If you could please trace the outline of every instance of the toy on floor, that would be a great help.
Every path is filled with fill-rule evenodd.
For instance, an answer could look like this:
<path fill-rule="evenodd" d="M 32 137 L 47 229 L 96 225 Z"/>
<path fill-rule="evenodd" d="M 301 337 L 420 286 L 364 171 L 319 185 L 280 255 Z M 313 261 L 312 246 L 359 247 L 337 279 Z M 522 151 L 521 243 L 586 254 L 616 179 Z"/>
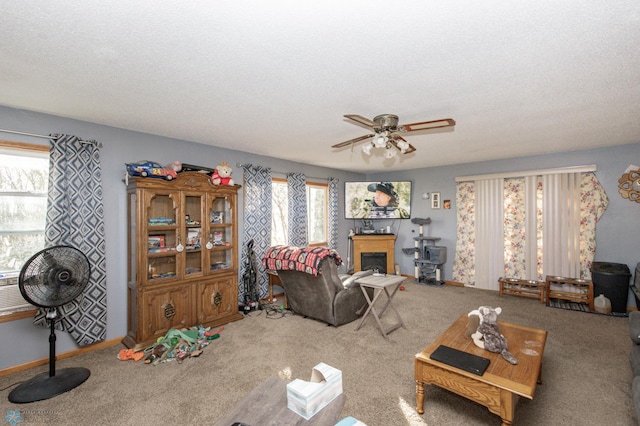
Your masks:
<path fill-rule="evenodd" d="M 202 325 L 181 330 L 173 329 L 169 329 L 165 335 L 157 339 L 155 343 L 145 349 L 136 350 L 132 349 L 123 349 L 119 351 L 117 358 L 123 361 L 128 360 L 139 361 L 143 359 L 145 364 L 155 365 L 172 361 L 182 362 L 188 358 L 194 358 L 200 356 L 204 348 L 209 345 L 212 341 L 218 339 L 224 328 L 224 326 L 212 331 L 210 327 L 205 328 Z"/>
<path fill-rule="evenodd" d="M 495 353 L 499 353 L 511 364 L 516 365 L 518 362 L 514 355 L 509 352 L 506 338 L 499 332 L 499 328 L 497 322 L 497 318 L 501 311 L 500 307 L 494 308 L 487 306 L 482 306 L 477 310 L 473 311 L 468 314 L 469 318 L 468 324 L 465 333 L 465 337 L 469 337 L 468 334 L 473 327 L 475 322 L 478 322 L 477 330 L 470 335 L 476 346 Z"/>

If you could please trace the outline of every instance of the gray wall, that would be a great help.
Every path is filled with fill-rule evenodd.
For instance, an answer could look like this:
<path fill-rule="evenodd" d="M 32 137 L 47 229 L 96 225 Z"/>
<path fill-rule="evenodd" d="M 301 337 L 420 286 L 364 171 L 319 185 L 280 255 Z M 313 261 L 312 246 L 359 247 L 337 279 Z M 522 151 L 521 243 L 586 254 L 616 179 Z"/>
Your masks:
<path fill-rule="evenodd" d="M 447 247 L 447 262 L 444 269 L 445 279 L 451 279 L 453 261 L 456 239 L 455 177 L 465 176 L 595 164 L 597 168 L 596 175 L 603 186 L 609 198 L 608 208 L 597 225 L 595 261 L 600 261 L 627 264 L 632 274 L 640 257 L 640 204 L 622 198 L 618 192 L 618 180 L 630 164 L 640 166 L 640 143 L 603 149 L 594 149 L 552 154 L 430 168 L 391 173 L 383 173 L 367 176 L 372 180 L 413 180 L 412 217 L 431 217 L 432 223 L 424 229 L 427 236 L 443 238 L 438 244 Z M 413 275 L 413 264 L 410 257 L 398 250 L 403 247 L 413 247 L 413 237 L 418 235 L 418 226 L 406 221 L 397 221 L 391 222 L 393 228 L 400 228 L 396 245 L 396 262 L 400 263 L 402 273 Z M 453 203 L 450 210 L 441 209 L 437 210 L 431 209 L 430 200 L 422 200 L 421 195 L 425 192 L 440 192 L 442 201 L 448 199 Z M 631 297 L 630 306 L 634 306 L 635 302 Z M 381 221 L 384 226 L 388 223 Z"/>
<path fill-rule="evenodd" d="M 233 175 L 237 183 L 242 184 L 242 171 L 235 163 L 250 163 L 271 168 L 276 172 L 304 172 L 307 176 L 325 178 L 330 176 L 338 178 L 340 182 L 363 179 L 363 175 L 297 163 L 189 142 L 30 112 L 0 106 L 0 128 L 44 135 L 55 133 L 70 134 L 86 139 L 94 139 L 104 144 L 100 151 L 104 191 L 106 247 L 108 323 L 107 340 L 124 337 L 127 331 L 126 298 L 127 269 L 126 248 L 126 193 L 123 181 L 125 170 L 124 163 L 139 160 L 153 160 L 165 164 L 175 160 L 213 168 L 222 161 L 227 161 L 234 168 Z M 19 351 L 14 345 L 6 344 L 0 346 L 0 370 L 49 356 L 48 328 L 33 326 L 31 318 L 0 323 L 0 339 L 5 342 L 19 342 Z M 78 348 L 67 333 L 58 332 L 56 345 L 57 353 L 63 353 Z M 0 139 L 43 144 L 48 144 L 48 140 L 0 132 Z M 348 224 L 341 220 L 339 224 L 339 238 L 337 250 L 341 253 L 347 253 Z M 239 194 L 240 237 L 242 234 L 242 189 Z"/>
<path fill-rule="evenodd" d="M 448 247 L 448 259 L 445 268 L 445 278 L 450 280 L 455 244 L 455 176 L 590 164 L 597 164 L 597 174 L 610 199 L 609 207 L 598 226 L 596 259 L 628 264 L 631 270 L 640 259 L 640 225 L 638 221 L 640 204 L 621 199 L 617 191 L 617 180 L 630 163 L 640 164 L 640 143 L 612 148 L 425 169 L 367 176 L 297 163 L 226 149 L 130 131 L 0 106 L 0 128 L 40 134 L 62 133 L 75 135 L 85 139 L 94 139 L 104 144 L 101 153 L 104 194 L 107 263 L 108 311 L 107 339 L 117 339 L 126 335 L 126 199 L 123 179 L 125 162 L 147 159 L 167 163 L 177 160 L 192 164 L 213 167 L 223 160 L 234 166 L 234 178 L 241 184 L 241 171 L 235 163 L 249 163 L 270 167 L 275 171 L 299 171 L 314 177 L 336 176 L 341 182 L 339 236 L 338 250 L 346 260 L 349 229 L 361 224 L 344 220 L 343 182 L 349 180 L 405 179 L 414 182 L 413 193 L 412 217 L 431 217 L 433 223 L 427 228 L 429 235 L 441 237 L 441 244 Z M 0 341 L 4 342 L 0 350 L 0 370 L 32 361 L 48 357 L 48 329 L 33 325 L 30 319 L 0 323 Z M 417 227 L 407 220 L 380 221 L 380 226 L 392 225 L 393 232 L 398 234 L 395 256 L 403 274 L 413 275 L 412 257 L 402 254 L 401 247 L 413 247 L 413 238 L 417 233 Z M 431 210 L 429 201 L 420 199 L 422 192 L 441 192 L 442 199 L 452 199 L 452 210 Z M 57 336 L 57 352 L 62 353 L 75 349 L 76 345 L 67 333 L 59 332 Z M 0 139 L 45 144 L 47 140 L 0 133 Z M 15 346 L 6 342 L 17 342 L 19 350 Z"/>

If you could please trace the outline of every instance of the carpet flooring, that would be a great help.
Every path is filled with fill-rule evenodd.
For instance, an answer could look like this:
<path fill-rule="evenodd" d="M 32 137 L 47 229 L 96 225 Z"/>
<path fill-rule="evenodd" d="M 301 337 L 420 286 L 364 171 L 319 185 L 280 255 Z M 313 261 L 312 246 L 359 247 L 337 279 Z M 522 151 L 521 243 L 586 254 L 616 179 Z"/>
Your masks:
<path fill-rule="evenodd" d="M 601 315 L 605 315 L 617 317 L 627 317 L 629 313 L 616 312 L 612 312 L 607 314 L 594 311 L 590 310 L 589 306 L 584 303 L 571 302 L 563 301 L 556 299 L 552 299 L 548 302 L 550 307 L 555 308 L 581 312 L 590 313 Z"/>
<path fill-rule="evenodd" d="M 160 425 L 187 424 L 212 425 L 257 386 L 271 377 L 308 379 L 314 365 L 323 362 L 341 370 L 346 401 L 341 416 L 353 416 L 369 426 L 500 425 L 500 419 L 484 407 L 435 386 L 426 386 L 424 414 L 416 413 L 414 357 L 461 315 L 484 305 L 503 308 L 499 320 L 548 330 L 542 366 L 542 384 L 537 386 L 534 398 L 518 400 L 514 421 L 516 425 L 638 425 L 631 395 L 632 375 L 628 359 L 631 346 L 628 319 L 550 308 L 536 300 L 513 296 L 499 296 L 498 292 L 446 285 L 438 287 L 414 284 L 413 279 L 406 279 L 405 290 L 396 294 L 394 302 L 407 328 L 396 329 L 385 341 L 371 316 L 358 331 L 358 320 L 336 328 L 295 314 L 267 315 L 266 311 L 252 312 L 242 320 L 225 325 L 224 332 L 196 358 L 156 365 L 118 359 L 119 345 L 59 360 L 58 368 L 85 367 L 91 370 L 90 378 L 77 388 L 51 399 L 28 404 L 10 404 L 6 398 L 14 385 L 48 369 L 46 365 L 0 377 L 0 413 L 3 417 L 10 411 L 19 411 L 24 424 L 87 425 Z M 385 314 L 382 318 L 385 324 L 395 316 Z"/>

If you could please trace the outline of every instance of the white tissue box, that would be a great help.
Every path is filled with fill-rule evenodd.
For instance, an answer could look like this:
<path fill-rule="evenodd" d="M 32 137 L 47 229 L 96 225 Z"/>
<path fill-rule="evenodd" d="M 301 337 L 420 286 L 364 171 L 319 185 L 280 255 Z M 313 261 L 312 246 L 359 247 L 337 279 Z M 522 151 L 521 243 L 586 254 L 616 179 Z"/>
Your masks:
<path fill-rule="evenodd" d="M 308 420 L 337 397 L 342 394 L 343 390 L 342 385 L 342 372 L 339 370 L 324 363 L 319 363 L 312 369 L 311 380 L 307 381 L 296 379 L 287 384 L 287 404 L 288 408 Z"/>

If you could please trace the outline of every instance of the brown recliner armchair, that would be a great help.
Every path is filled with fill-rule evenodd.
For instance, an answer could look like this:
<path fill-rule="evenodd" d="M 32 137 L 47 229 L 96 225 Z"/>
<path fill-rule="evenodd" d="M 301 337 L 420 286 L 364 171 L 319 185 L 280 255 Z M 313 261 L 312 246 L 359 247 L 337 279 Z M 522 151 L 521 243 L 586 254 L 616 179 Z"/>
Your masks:
<path fill-rule="evenodd" d="M 318 247 L 301 248 L 282 246 L 277 246 L 269 249 L 262 260 L 266 269 L 276 270 L 284 288 L 288 303 L 290 309 L 298 314 L 338 326 L 354 321 L 363 313 L 367 303 L 360 287 L 355 282 L 358 278 L 372 273 L 374 271 L 365 271 L 351 275 L 338 275 L 338 265 L 343 262 L 335 250 Z"/>

